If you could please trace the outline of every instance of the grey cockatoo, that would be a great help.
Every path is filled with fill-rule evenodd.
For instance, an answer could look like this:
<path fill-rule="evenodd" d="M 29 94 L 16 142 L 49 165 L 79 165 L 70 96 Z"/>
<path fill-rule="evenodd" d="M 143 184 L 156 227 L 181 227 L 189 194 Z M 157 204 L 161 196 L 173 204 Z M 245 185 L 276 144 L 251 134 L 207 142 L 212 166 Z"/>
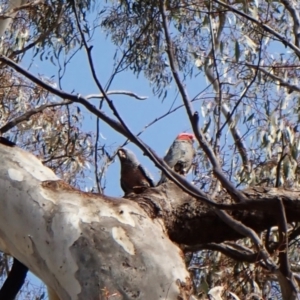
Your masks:
<path fill-rule="evenodd" d="M 120 180 L 121 186 L 125 194 L 132 193 L 130 192 L 138 193 L 142 192 L 146 188 L 155 186 L 153 179 L 147 171 L 140 163 L 133 152 L 129 150 L 124 148 L 120 148 L 117 153 L 120 161 L 121 167 L 121 176 Z"/>
<path fill-rule="evenodd" d="M 171 168 L 176 172 L 182 175 L 186 175 L 192 167 L 193 160 L 195 155 L 195 150 L 193 144 L 195 138 L 193 134 L 187 133 L 180 133 L 176 138 L 171 146 L 168 151 L 164 159 L 167 164 Z M 166 181 L 167 178 L 163 172 L 161 178 L 158 184 L 160 184 Z"/>

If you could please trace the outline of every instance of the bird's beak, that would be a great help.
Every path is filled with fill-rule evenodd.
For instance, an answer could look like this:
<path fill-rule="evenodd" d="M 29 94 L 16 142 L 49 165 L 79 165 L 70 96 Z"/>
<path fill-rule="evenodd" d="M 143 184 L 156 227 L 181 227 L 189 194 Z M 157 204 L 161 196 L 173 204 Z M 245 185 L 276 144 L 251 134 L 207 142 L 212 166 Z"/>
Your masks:
<path fill-rule="evenodd" d="M 125 150 L 124 152 L 121 148 L 119 151 L 118 149 L 118 156 L 121 158 L 126 158 Z"/>

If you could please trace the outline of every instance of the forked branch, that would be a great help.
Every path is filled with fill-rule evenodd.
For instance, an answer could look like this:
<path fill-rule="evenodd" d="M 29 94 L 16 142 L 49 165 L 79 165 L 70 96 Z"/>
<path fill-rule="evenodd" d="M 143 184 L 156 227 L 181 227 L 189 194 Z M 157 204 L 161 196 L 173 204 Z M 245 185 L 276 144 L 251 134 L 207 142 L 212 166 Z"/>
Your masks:
<path fill-rule="evenodd" d="M 179 76 L 175 62 L 173 44 L 170 36 L 166 14 L 165 4 L 164 0 L 160 0 L 160 10 L 162 18 L 162 22 L 166 41 L 167 45 L 166 50 L 168 57 L 169 62 L 172 72 L 175 81 L 181 95 L 183 101 L 191 124 L 196 137 L 200 145 L 212 164 L 214 173 L 217 178 L 228 192 L 233 198 L 237 202 L 241 202 L 245 201 L 246 197 L 239 191 L 236 188 L 226 177 L 223 173 L 221 169 L 220 165 L 214 153 L 212 148 L 207 141 L 200 129 L 198 123 L 199 119 L 198 112 L 194 113 L 191 102 L 189 98 L 186 90 Z"/>

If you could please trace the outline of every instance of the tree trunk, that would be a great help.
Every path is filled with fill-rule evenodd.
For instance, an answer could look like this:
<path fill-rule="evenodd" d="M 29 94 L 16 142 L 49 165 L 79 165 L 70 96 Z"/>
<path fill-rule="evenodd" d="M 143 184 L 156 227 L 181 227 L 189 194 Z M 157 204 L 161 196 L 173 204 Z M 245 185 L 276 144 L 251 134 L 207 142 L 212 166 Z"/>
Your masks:
<path fill-rule="evenodd" d="M 205 249 L 205 245 L 230 240 L 235 240 L 243 237 L 219 218 L 213 209 L 185 193 L 171 182 L 147 190 L 139 195 L 131 195 L 129 200 L 82 192 L 73 188 L 59 179 L 51 170 L 47 168 L 34 156 L 16 147 L 10 145 L 0 144 L 0 177 L 1 201 L 0 220 L 0 250 L 14 256 L 40 278 L 62 299 L 97 299 L 117 295 L 121 299 L 188 299 L 192 291 L 192 285 L 183 260 L 183 253 L 174 243 L 192 246 L 195 251 Z M 229 196 L 225 194 L 215 199 L 217 203 L 228 203 L 227 211 L 237 220 L 259 232 L 273 226 L 278 226 L 278 199 L 282 200 L 288 222 L 300 222 L 300 191 L 271 188 L 250 188 L 243 191 L 248 200 L 244 203 L 232 204 Z M 295 296 L 290 286 L 284 294 L 286 299 L 291 299 Z M 285 279 L 279 274 L 280 279 Z"/>
<path fill-rule="evenodd" d="M 71 187 L 60 180 L 51 170 L 47 168 L 34 156 L 16 147 L 0 145 L 0 187 L 1 191 L 0 230 L 0 250 L 15 257 L 46 283 L 62 299 L 96 299 L 107 298 L 113 294 L 119 295 L 119 299 L 188 299 L 191 289 L 191 282 L 183 260 L 183 255 L 180 249 L 169 240 L 162 222 L 157 219 L 153 220 L 142 208 L 132 201 L 88 193 L 84 193 Z"/>

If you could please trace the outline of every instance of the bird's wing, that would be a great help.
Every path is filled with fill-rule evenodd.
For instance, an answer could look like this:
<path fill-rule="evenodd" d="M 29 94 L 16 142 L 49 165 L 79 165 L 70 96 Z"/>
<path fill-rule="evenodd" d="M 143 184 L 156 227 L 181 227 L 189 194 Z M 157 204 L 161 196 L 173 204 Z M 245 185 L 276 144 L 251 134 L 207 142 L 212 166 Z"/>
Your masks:
<path fill-rule="evenodd" d="M 170 168 L 173 168 L 177 162 L 184 154 L 184 151 L 182 154 L 182 149 L 180 143 L 181 142 L 176 141 L 175 140 L 169 149 L 165 157 L 164 158 L 165 162 L 167 163 Z"/>
<path fill-rule="evenodd" d="M 151 174 L 140 164 L 139 164 L 138 168 L 139 170 L 142 174 L 147 180 L 152 188 L 153 187 L 155 186 L 154 180 Z"/>
<path fill-rule="evenodd" d="M 121 178 L 120 183 L 121 187 L 125 194 L 126 194 L 129 190 L 126 185 Z"/>

